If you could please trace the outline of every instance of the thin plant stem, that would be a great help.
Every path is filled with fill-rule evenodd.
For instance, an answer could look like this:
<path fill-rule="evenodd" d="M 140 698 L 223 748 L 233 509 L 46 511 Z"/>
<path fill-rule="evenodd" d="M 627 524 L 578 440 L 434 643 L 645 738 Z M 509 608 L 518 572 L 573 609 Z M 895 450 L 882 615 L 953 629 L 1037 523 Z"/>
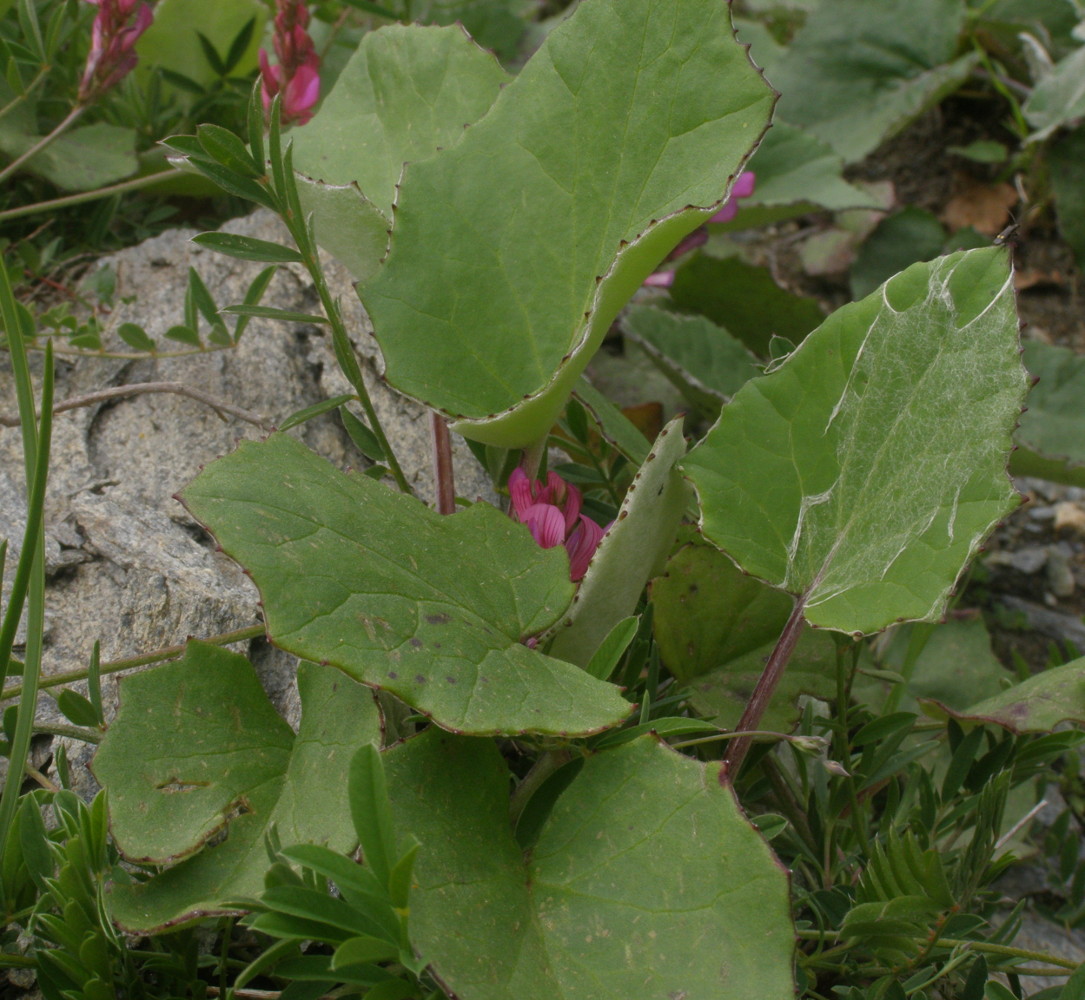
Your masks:
<path fill-rule="evenodd" d="M 552 774 L 575 759 L 574 751 L 567 747 L 543 753 L 512 792 L 509 805 L 510 826 L 515 829 L 524 809 L 531 798 Z"/>
<path fill-rule="evenodd" d="M 86 350 L 61 347 L 54 350 L 54 354 L 58 357 L 91 358 L 102 358 L 128 360 L 167 359 L 189 357 L 197 355 L 210 354 L 215 352 L 235 349 L 237 345 L 232 343 L 228 345 L 212 346 L 195 349 L 172 351 L 141 351 Z"/>
<path fill-rule="evenodd" d="M 302 250 L 305 263 L 319 296 L 326 315 L 332 328 L 334 351 L 344 374 L 354 389 L 366 415 L 369 426 L 378 440 L 392 475 L 401 491 L 408 494 L 413 493 L 385 432 L 364 382 L 362 373 L 348 336 L 338 303 L 330 294 L 319 260 L 313 250 Z"/>
<path fill-rule="evenodd" d="M 60 209 L 90 202 L 114 195 L 142 189 L 176 178 L 174 171 L 167 170 L 120 182 L 90 191 L 78 193 L 14 208 L 0 212 L 0 222 L 23 217 L 43 212 L 54 212 Z"/>
<path fill-rule="evenodd" d="M 787 742 L 802 745 L 813 739 L 821 741 L 821 737 L 812 737 L 798 736 L 767 730 L 750 730 L 738 729 L 733 731 L 718 733 L 708 736 L 677 742 L 670 744 L 673 749 L 678 749 L 715 742 L 734 741 L 741 739 L 752 740 L 759 737 L 770 738 L 780 742 Z"/>
<path fill-rule="evenodd" d="M 446 515 L 455 513 L 455 486 L 450 433 L 445 419 L 435 411 L 430 412 L 431 437 L 433 453 L 433 471 L 437 509 L 439 514 Z"/>
<path fill-rule="evenodd" d="M 938 940 L 938 946 L 945 949 L 961 948 L 974 952 L 1024 960 L 1046 962 L 1061 972 L 1072 972 L 1077 970 L 1080 963 L 1041 952 L 981 941 L 943 937 Z M 844 942 L 830 951 L 823 952 L 824 956 L 848 951 L 851 946 L 839 931 L 797 929 L 795 933 L 796 937 L 803 940 L 820 940 L 824 938 L 832 938 Z M 926 942 L 917 938 L 917 944 Z"/>
<path fill-rule="evenodd" d="M 53 782 L 40 771 L 26 763 L 24 770 L 25 776 L 30 778 L 43 788 L 50 792 L 55 793 L 61 791 L 60 787 Z"/>
<path fill-rule="evenodd" d="M 548 433 L 539 440 L 524 448 L 520 467 L 530 480 L 538 479 L 549 438 Z"/>
<path fill-rule="evenodd" d="M 187 644 L 175 644 L 143 655 L 102 663 L 98 670 L 100 675 L 109 675 L 129 669 L 175 658 L 183 654 Z M 199 641 L 219 646 L 246 641 L 266 635 L 265 625 L 255 625 L 204 638 Z M 52 675 L 41 679 L 40 687 L 44 689 L 55 687 L 87 679 L 90 672 L 87 668 Z M 0 701 L 10 700 L 20 696 L 23 690 L 22 685 L 15 685 L 0 692 Z"/>
<path fill-rule="evenodd" d="M 53 67 L 49 65 L 43 65 L 38 71 L 37 75 L 34 77 L 21 94 L 17 94 L 6 104 L 0 110 L 0 119 L 2 119 L 17 107 L 30 96 L 35 89 L 44 81 Z"/>
<path fill-rule="evenodd" d="M 284 153 L 281 146 L 280 117 L 281 95 L 277 95 L 271 109 L 272 121 L 269 133 L 269 147 L 275 191 L 279 213 L 302 257 L 302 262 L 310 276 L 332 330 L 333 350 L 342 372 L 355 390 L 370 427 L 382 449 L 388 466 L 400 490 L 409 495 L 413 492 L 387 437 L 366 386 L 362 372 L 344 323 L 338 300 L 332 296 L 327 283 L 310 223 L 302 210 L 292 166 L 292 148 L 288 145 Z"/>
<path fill-rule="evenodd" d="M 44 136 L 30 148 L 10 162 L 7 166 L 0 170 L 0 182 L 5 180 L 31 158 L 41 152 L 57 139 L 80 118 L 86 109 L 86 105 L 76 104 L 69 113 L 51 132 Z"/>
<path fill-rule="evenodd" d="M 97 744 L 101 741 L 103 734 L 93 729 L 82 727 L 59 724 L 52 724 L 36 723 L 33 727 L 33 734 L 38 735 L 45 735 L 76 739 L 86 743 Z"/>
<path fill-rule="evenodd" d="M 848 736 L 849 726 L 848 718 L 850 701 L 849 676 L 844 665 L 844 651 L 838 647 L 836 657 L 836 674 L 837 696 L 836 717 L 834 729 L 834 754 L 837 761 L 850 759 L 851 749 Z M 844 779 L 849 799 L 851 825 L 857 841 L 862 847 L 865 854 L 869 856 L 871 849 L 858 799 L 858 792 L 854 778 L 849 772 Z"/>
<path fill-rule="evenodd" d="M 803 610 L 805 601 L 798 599 L 792 612 L 745 708 L 736 729 L 740 732 L 756 730 L 781 679 L 804 626 Z M 731 784 L 737 775 L 752 741 L 750 735 L 744 735 L 729 745 L 719 776 L 720 784 Z"/>
<path fill-rule="evenodd" d="M 17 707 L 15 727 L 9 753 L 9 771 L 0 799 L 0 854 L 15 816 L 22 779 L 27 764 L 38 692 L 45 622 L 45 554 L 43 516 L 51 437 L 53 377 L 53 360 L 51 351 L 47 349 L 41 392 L 42 415 L 39 424 L 36 419 L 32 385 L 22 331 L 12 308 L 14 301 L 6 270 L 0 261 L 0 309 L 3 313 L 21 415 L 27 487 L 27 524 L 9 605 L 4 616 L 0 665 L 6 668 L 10 658 L 11 646 L 21 609 L 15 595 L 21 571 L 26 567 L 26 656 L 23 664 L 21 689 L 23 693 Z"/>
<path fill-rule="evenodd" d="M 184 396 L 203 403 L 221 415 L 227 413 L 269 432 L 275 428 L 273 423 L 256 413 L 215 398 L 209 394 L 180 382 L 147 382 L 113 387 L 62 401 L 54 405 L 52 413 L 56 414 L 110 400 L 150 393 L 169 393 Z M 0 426 L 17 426 L 19 422 L 17 417 L 0 415 Z"/>

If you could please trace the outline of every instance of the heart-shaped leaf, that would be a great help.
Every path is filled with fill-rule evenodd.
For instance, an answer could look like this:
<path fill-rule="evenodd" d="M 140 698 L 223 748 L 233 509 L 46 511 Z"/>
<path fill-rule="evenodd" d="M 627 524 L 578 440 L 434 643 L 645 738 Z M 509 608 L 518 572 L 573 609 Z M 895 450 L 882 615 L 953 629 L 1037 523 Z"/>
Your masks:
<path fill-rule="evenodd" d="M 390 254 L 374 280 L 359 290 L 386 359 L 388 380 L 396 387 L 461 420 L 456 429 L 476 440 L 508 447 L 524 446 L 544 436 L 619 309 L 670 249 L 721 205 L 736 174 L 766 125 L 774 98 L 732 35 L 727 5 L 714 0 L 589 0 L 559 25 L 489 111 L 455 146 L 407 168 L 399 190 Z"/>
<path fill-rule="evenodd" d="M 789 1000 L 793 996 L 792 963 L 793 940 L 786 875 L 717 778 L 718 765 L 705 766 L 675 753 L 649 735 L 589 757 L 546 819 L 529 856 L 524 855 L 509 829 L 508 770 L 492 742 L 463 739 L 433 729 L 385 754 L 397 832 L 421 841 L 411 899 L 412 942 L 449 990 L 465 1000 L 625 1000 L 636 997 L 682 997 L 691 1000 Z"/>
<path fill-rule="evenodd" d="M 908 268 L 866 299 L 838 310 L 771 375 L 749 381 L 724 409 L 717 424 L 681 464 L 693 480 L 701 501 L 703 533 L 749 572 L 799 597 L 808 623 L 867 634 L 902 619 L 936 620 L 956 579 L 995 522 L 1015 507 L 1018 499 L 1005 471 L 1011 436 L 1027 387 L 1018 352 L 1017 317 L 1005 250 L 990 248 L 959 253 Z"/>
<path fill-rule="evenodd" d="M 263 840 L 273 825 L 281 843 L 324 843 L 336 850 L 348 850 L 355 841 L 344 776 L 353 753 L 366 742 L 380 740 L 379 716 L 370 692 L 333 669 L 305 663 L 299 667 L 298 682 L 304 712 L 297 737 L 271 706 L 249 662 L 242 655 L 192 641 L 181 660 L 123 680 L 121 706 L 94 759 L 94 774 L 108 791 L 112 833 L 120 850 L 132 860 L 161 864 L 186 859 L 146 882 L 113 888 L 113 916 L 128 930 L 147 932 L 227 910 L 226 901 L 260 893 L 269 862 Z M 208 840 L 225 827 L 228 835 L 221 843 L 209 847 Z"/>
<path fill-rule="evenodd" d="M 263 443 L 243 442 L 237 451 L 213 464 L 182 492 L 189 511 L 215 534 L 224 550 L 246 568 L 261 591 L 269 637 L 279 646 L 302 657 L 335 665 L 363 683 L 386 689 L 448 729 L 476 734 L 517 733 L 587 734 L 619 723 L 631 709 L 616 687 L 596 680 L 575 666 L 528 648 L 521 640 L 546 630 L 567 607 L 573 592 L 565 549 L 541 550 L 526 529 L 484 502 L 451 516 L 440 516 L 415 500 L 359 474 L 343 474 L 290 437 L 275 434 Z"/>

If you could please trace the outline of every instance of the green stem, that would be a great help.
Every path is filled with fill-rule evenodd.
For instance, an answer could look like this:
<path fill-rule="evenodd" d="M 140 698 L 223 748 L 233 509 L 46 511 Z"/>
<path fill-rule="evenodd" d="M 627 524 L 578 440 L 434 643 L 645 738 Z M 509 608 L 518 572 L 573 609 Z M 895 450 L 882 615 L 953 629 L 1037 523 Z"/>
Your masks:
<path fill-rule="evenodd" d="M 147 654 L 108 662 L 100 665 L 98 672 L 102 676 L 141 666 L 176 658 L 185 652 L 186 644 L 178 644 L 162 648 Z M 201 639 L 200 641 L 215 645 L 225 645 L 245 641 L 266 635 L 265 625 L 255 625 Z M 60 686 L 89 678 L 90 672 L 87 668 L 49 676 L 42 679 L 40 685 L 42 689 Z M 0 692 L 0 702 L 18 697 L 22 694 L 23 686 L 15 685 Z"/>
<path fill-rule="evenodd" d="M 9 176 L 16 171 L 31 158 L 41 152 L 57 139 L 74 124 L 86 109 L 85 105 L 77 104 L 69 113 L 51 132 L 44 136 L 29 149 L 16 158 L 0 171 L 0 183 Z"/>
<path fill-rule="evenodd" d="M 1046 962 L 1063 972 L 1072 972 L 1077 970 L 1080 964 L 1070 959 L 1063 959 L 1046 953 L 980 941 L 942 937 L 938 943 L 941 948 L 964 948 L 975 952 L 1025 960 Z M 828 936 L 841 941 L 843 937 L 839 932 L 816 930 L 796 930 L 794 935 L 801 940 L 822 940 Z M 828 956 L 832 954 L 849 950 L 851 945 L 846 942 L 833 949 L 823 952 L 821 956 Z M 926 943 L 917 939 L 917 944 Z"/>
<path fill-rule="evenodd" d="M 0 222 L 44 212 L 52 212 L 60 209 L 85 203 L 114 195 L 142 189 L 176 177 L 173 170 L 166 170 L 113 184 L 90 191 L 69 195 L 0 212 Z"/>
<path fill-rule="evenodd" d="M 845 670 L 842 649 L 837 648 L 837 701 L 834 731 L 834 753 L 837 761 L 849 761 L 851 756 L 851 748 L 848 736 L 849 730 L 848 713 L 850 702 L 850 694 L 848 690 L 848 676 Z M 870 855 L 871 849 L 859 804 L 855 779 L 849 772 L 845 780 L 850 806 L 850 818 L 853 831 L 866 856 Z"/>
<path fill-rule="evenodd" d="M 510 826 L 514 830 L 524 810 L 531 798 L 552 774 L 576 757 L 571 749 L 564 748 L 543 753 L 513 791 L 510 797 Z"/>
<path fill-rule="evenodd" d="M 549 438 L 548 433 L 539 440 L 524 448 L 520 467 L 530 480 L 538 479 Z"/>
<path fill-rule="evenodd" d="M 380 421 L 365 384 L 362 372 L 349 339 L 337 301 L 332 297 L 315 251 L 309 252 L 303 250 L 304 263 L 313 281 L 326 315 L 332 328 L 334 351 L 341 368 L 357 394 L 370 427 L 382 448 L 389 468 L 400 490 L 408 495 L 413 493 Z"/>
<path fill-rule="evenodd" d="M 902 667 L 900 673 L 904 680 L 895 684 L 890 691 L 883 709 L 883 714 L 887 715 L 897 711 L 902 697 L 906 689 L 911 682 L 920 657 L 932 633 L 935 626 L 928 623 L 914 623 L 911 627 L 911 632 Z"/>
<path fill-rule="evenodd" d="M 48 74 L 53 67 L 49 65 L 43 65 L 34 78 L 26 87 L 21 94 L 17 94 L 5 105 L 0 110 L 0 119 L 2 119 L 17 107 L 30 96 L 33 91 L 45 80 Z"/>
<path fill-rule="evenodd" d="M 96 744 L 101 741 L 102 733 L 90 728 L 58 724 L 50 724 L 38 723 L 33 726 L 33 734 L 38 735 L 46 735 L 77 739 L 83 742 Z"/>
<path fill-rule="evenodd" d="M 4 621 L 0 666 L 6 669 L 20 612 L 15 600 L 15 587 L 22 570 L 26 566 L 26 617 L 27 637 L 21 689 L 24 693 L 17 707 L 15 727 L 9 754 L 9 771 L 0 799 L 0 854 L 4 849 L 15 814 L 29 752 L 37 700 L 45 623 L 45 556 L 43 516 L 52 426 L 53 363 L 52 352 L 47 348 L 41 390 L 42 417 L 37 424 L 33 391 L 23 336 L 13 308 L 14 301 L 5 265 L 0 261 L 0 308 L 3 313 L 22 423 L 27 489 L 27 525 L 9 606 Z"/>
<path fill-rule="evenodd" d="M 997 944 L 942 937 L 939 941 L 940 946 L 948 948 L 964 947 L 981 953 L 1038 961 L 1048 962 L 1051 966 L 1072 972 L 1077 970 L 1080 964 L 1070 959 L 1063 959 L 1046 953 Z"/>
<path fill-rule="evenodd" d="M 292 148 L 288 145 L 284 153 L 281 146 L 279 94 L 272 106 L 272 121 L 269 133 L 269 149 L 273 175 L 274 191 L 279 213 L 302 257 L 303 264 L 309 273 L 332 330 L 333 349 L 342 372 L 354 388 L 372 430 L 382 448 L 389 468 L 400 490 L 409 495 L 413 493 L 383 428 L 364 381 L 363 375 L 344 323 L 338 301 L 332 297 L 326 281 L 310 223 L 302 209 L 292 165 Z"/>

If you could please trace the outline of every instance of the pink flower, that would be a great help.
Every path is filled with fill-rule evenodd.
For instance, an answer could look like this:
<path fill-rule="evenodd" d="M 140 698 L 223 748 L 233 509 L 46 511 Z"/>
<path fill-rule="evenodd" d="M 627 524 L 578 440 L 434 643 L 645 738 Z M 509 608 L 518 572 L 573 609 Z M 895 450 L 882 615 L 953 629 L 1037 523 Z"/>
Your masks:
<path fill-rule="evenodd" d="M 312 109 L 319 99 L 320 81 L 319 75 L 320 61 L 307 30 L 309 15 L 307 6 L 298 0 L 278 0 L 278 12 L 275 18 L 274 47 L 278 65 L 271 66 L 267 51 L 262 48 L 259 53 L 261 72 L 261 95 L 265 111 L 269 109 L 275 96 L 282 93 L 281 110 L 283 123 L 305 124 L 312 118 Z"/>
<path fill-rule="evenodd" d="M 711 217 L 708 221 L 712 223 L 722 223 L 731 221 L 738 214 L 738 200 L 750 197 L 754 192 L 756 176 L 752 171 L 744 171 L 736 180 L 732 187 L 730 197 L 721 210 Z"/>
<path fill-rule="evenodd" d="M 510 476 L 508 485 L 511 499 L 511 512 L 515 519 L 528 526 L 537 545 L 547 549 L 563 543 L 569 556 L 571 580 L 577 581 L 582 579 L 606 530 L 581 512 L 582 497 L 580 491 L 552 471 L 548 473 L 546 485 L 529 479 L 522 469 L 516 468 Z"/>
<path fill-rule="evenodd" d="M 138 60 L 133 48 L 137 40 L 153 21 L 153 12 L 149 4 L 140 0 L 87 0 L 99 8 L 92 27 L 91 43 L 77 97 L 78 104 L 86 104 L 115 85 L 134 68 Z M 128 23 L 134 12 L 134 23 Z"/>
<path fill-rule="evenodd" d="M 734 219 L 738 211 L 738 200 L 749 197 L 753 194 L 756 180 L 755 173 L 744 170 L 734 182 L 729 199 L 720 210 L 708 219 L 709 223 L 725 223 Z M 667 263 L 708 242 L 708 234 L 705 228 L 701 227 L 683 239 L 667 257 Z M 651 275 L 643 282 L 647 287 L 670 287 L 674 280 L 674 271 L 663 271 Z"/>

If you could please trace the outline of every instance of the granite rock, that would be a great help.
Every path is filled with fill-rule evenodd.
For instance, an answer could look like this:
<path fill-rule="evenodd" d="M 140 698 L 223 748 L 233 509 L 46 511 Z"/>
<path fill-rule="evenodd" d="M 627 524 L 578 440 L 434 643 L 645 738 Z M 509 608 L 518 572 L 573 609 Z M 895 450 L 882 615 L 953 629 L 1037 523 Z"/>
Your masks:
<path fill-rule="evenodd" d="M 158 648 L 258 623 L 258 592 L 235 564 L 217 552 L 213 541 L 173 497 L 207 463 L 232 450 L 240 439 L 257 438 L 295 411 L 350 390 L 335 361 L 326 326 L 253 319 L 236 347 L 183 356 L 140 357 L 112 333 L 121 322 L 139 323 L 165 353 L 183 346 L 164 338 L 165 331 L 182 321 L 189 268 L 197 270 L 219 306 L 238 303 L 261 265 L 218 255 L 191 242 L 194 231 L 174 230 L 98 262 L 117 274 L 117 305 L 103 340 L 107 350 L 123 356 L 58 356 L 55 366 L 57 401 L 136 383 L 177 381 L 263 418 L 263 428 L 182 395 L 154 392 L 114 399 L 62 412 L 55 419 L 46 514 L 47 621 L 43 673 L 54 675 L 85 668 L 95 640 L 100 641 L 102 662 L 141 655 Z M 416 494 L 427 502 L 433 495 L 428 415 L 424 408 L 392 391 L 380 378 L 378 349 L 347 272 L 328 259 L 327 274 L 333 295 L 339 298 L 377 410 Z M 6 599 L 25 524 L 25 477 L 19 428 L 0 425 L 0 536 L 10 540 L 4 583 Z M 290 432 L 341 468 L 367 465 L 333 413 L 306 422 Z M 297 719 L 297 700 L 293 687 L 294 659 L 260 642 L 239 648 L 251 655 L 280 709 Z M 286 266 L 278 272 L 261 304 L 301 313 L 319 312 L 316 294 L 301 266 Z M 462 442 L 454 437 L 456 481 L 460 495 L 494 498 L 487 478 Z M 263 210 L 225 225 L 223 230 L 267 240 L 284 241 L 280 220 Z M 15 416 L 15 396 L 10 367 L 0 358 L 0 416 Z M 48 725 L 63 722 L 51 696 L 41 695 L 37 718 Z M 107 718 L 115 711 L 118 674 L 103 683 Z M 88 794 L 94 785 L 77 765 L 72 774 Z M 72 743 L 67 750 L 74 766 L 88 756 Z M 31 367 L 39 381 L 43 355 L 33 354 Z"/>

